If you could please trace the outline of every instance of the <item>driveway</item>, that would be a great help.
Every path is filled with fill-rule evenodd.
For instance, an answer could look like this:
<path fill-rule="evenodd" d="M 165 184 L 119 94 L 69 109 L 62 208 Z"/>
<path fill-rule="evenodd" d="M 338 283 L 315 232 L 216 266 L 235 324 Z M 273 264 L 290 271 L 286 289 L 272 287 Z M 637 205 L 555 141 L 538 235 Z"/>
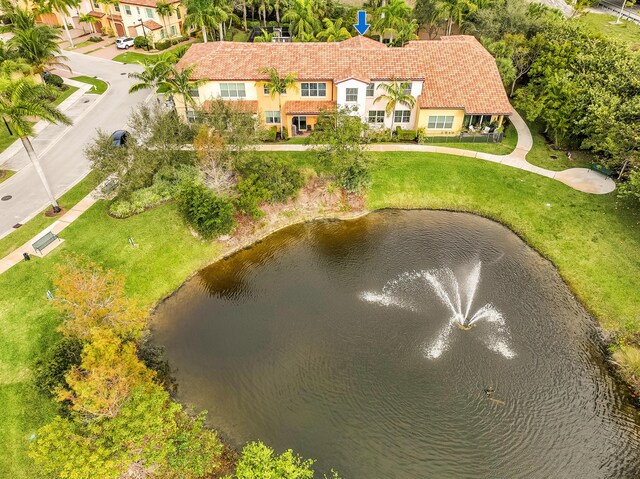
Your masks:
<path fill-rule="evenodd" d="M 139 71 L 140 65 L 124 65 L 99 58 L 72 52 L 64 52 L 75 75 L 96 76 L 108 82 L 111 86 L 102 96 L 86 95 L 74 108 L 77 113 L 73 115 L 75 120 L 73 127 L 47 126 L 33 143 L 55 196 L 59 197 L 88 173 L 90 166 L 83 153 L 84 148 L 94 138 L 97 128 L 110 132 L 124 127 L 132 109 L 137 107 L 151 92 L 143 91 L 129 96 L 128 91 L 133 82 L 127 76 L 128 72 Z M 20 150 L 3 165 L 19 171 L 0 185 L 0 197 L 11 196 L 9 201 L 0 201 L 0 238 L 10 233 L 14 224 L 21 223 L 32 217 L 48 205 L 47 197 L 37 175 L 23 150 Z"/>

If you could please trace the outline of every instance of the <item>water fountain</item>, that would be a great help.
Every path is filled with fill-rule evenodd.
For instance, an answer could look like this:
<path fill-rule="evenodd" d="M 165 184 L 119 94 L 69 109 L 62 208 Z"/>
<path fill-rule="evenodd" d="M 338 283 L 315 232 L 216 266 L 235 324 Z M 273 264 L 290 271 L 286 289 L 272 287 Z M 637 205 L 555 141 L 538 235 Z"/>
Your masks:
<path fill-rule="evenodd" d="M 508 345 L 508 332 L 503 315 L 492 304 L 488 303 L 471 313 L 474 300 L 479 283 L 482 263 L 478 261 L 470 270 L 465 279 L 461 283 L 451 268 L 442 268 L 433 270 L 408 272 L 401 275 L 385 284 L 381 293 L 366 292 L 361 295 L 362 300 L 387 306 L 393 306 L 414 311 L 418 311 L 427 304 L 424 300 L 424 288 L 425 282 L 447 308 L 451 315 L 447 323 L 440 331 L 433 342 L 424 347 L 427 358 L 434 359 L 442 355 L 448 348 L 454 327 L 467 331 L 482 321 L 489 327 L 488 333 L 481 338 L 489 349 L 502 355 L 507 358 L 513 358 L 515 354 Z"/>

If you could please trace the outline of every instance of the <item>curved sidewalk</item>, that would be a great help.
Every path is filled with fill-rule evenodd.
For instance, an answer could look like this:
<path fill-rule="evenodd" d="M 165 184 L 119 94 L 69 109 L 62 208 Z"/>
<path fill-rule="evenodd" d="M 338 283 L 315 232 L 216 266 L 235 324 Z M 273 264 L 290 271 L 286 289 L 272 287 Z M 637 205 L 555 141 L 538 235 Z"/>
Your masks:
<path fill-rule="evenodd" d="M 517 130 L 518 138 L 515 149 L 507 155 L 498 155 L 457 148 L 416 144 L 393 144 L 389 143 L 373 144 L 369 146 L 369 151 L 384 152 L 394 152 L 401 151 L 439 153 L 480 159 L 502 164 L 541 175 L 561 182 L 575 189 L 586 193 L 599 194 L 607 194 L 615 189 L 614 181 L 603 175 L 585 168 L 572 168 L 561 171 L 555 171 L 541 168 L 526 161 L 526 156 L 533 147 L 533 140 L 530 130 L 520 115 L 515 110 L 509 120 Z M 258 150 L 265 151 L 304 151 L 312 147 L 309 145 L 264 144 L 258 146 Z"/>

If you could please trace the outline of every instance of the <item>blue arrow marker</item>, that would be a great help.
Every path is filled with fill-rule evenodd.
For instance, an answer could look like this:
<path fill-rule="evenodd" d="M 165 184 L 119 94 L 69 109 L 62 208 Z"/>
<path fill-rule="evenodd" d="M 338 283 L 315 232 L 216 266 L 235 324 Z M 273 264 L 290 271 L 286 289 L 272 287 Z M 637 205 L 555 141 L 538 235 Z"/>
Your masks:
<path fill-rule="evenodd" d="M 364 35 L 368 30 L 370 26 L 370 25 L 366 23 L 366 11 L 362 10 L 359 10 L 357 16 L 357 23 L 353 25 L 360 35 Z"/>

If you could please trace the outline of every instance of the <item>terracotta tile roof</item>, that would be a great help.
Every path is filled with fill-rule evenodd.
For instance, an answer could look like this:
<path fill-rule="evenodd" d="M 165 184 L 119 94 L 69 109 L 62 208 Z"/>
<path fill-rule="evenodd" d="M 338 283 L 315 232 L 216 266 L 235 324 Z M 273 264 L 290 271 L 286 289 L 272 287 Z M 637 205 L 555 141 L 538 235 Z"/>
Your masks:
<path fill-rule="evenodd" d="M 305 101 L 288 101 L 283 104 L 283 115 L 292 114 L 301 114 L 316 115 L 324 111 L 332 110 L 336 105 L 336 101 L 318 101 L 309 100 Z"/>
<path fill-rule="evenodd" d="M 124 21 L 122 19 L 122 16 L 119 14 L 111 14 L 106 17 L 108 18 L 106 19 L 120 22 Z"/>
<path fill-rule="evenodd" d="M 393 78 L 424 81 L 423 92 L 418 99 L 419 108 L 462 108 L 471 114 L 509 114 L 513 111 L 506 94 L 494 59 L 473 36 L 450 36 L 434 41 L 411 41 L 403 48 L 388 48 L 376 41 L 359 36 L 342 42 L 310 43 L 264 43 L 212 42 L 193 45 L 179 62 L 178 68 L 196 64 L 191 79 L 228 80 L 264 80 L 268 78 L 259 70 L 265 67 L 274 67 L 282 73 L 295 72 L 300 80 L 327 80 L 338 81 L 350 78 L 356 78 L 364 82 L 386 80 Z"/>
<path fill-rule="evenodd" d="M 88 15 L 97 18 L 101 18 L 105 16 L 105 14 L 104 12 L 94 11 L 93 10 L 89 12 Z"/>
<path fill-rule="evenodd" d="M 258 100 L 225 100 L 224 103 L 236 109 L 241 112 L 250 113 L 258 113 Z M 207 112 L 211 111 L 212 100 L 206 100 L 203 104 L 203 111 Z"/>
<path fill-rule="evenodd" d="M 163 0 L 121 0 L 120 3 L 123 4 L 153 8 L 156 8 L 158 3 Z M 172 4 L 179 3 L 181 0 L 167 0 L 166 4 L 167 3 Z"/>
<path fill-rule="evenodd" d="M 158 30 L 164 28 L 160 24 L 152 20 L 147 20 L 143 22 L 144 27 L 148 28 L 150 30 Z"/>

